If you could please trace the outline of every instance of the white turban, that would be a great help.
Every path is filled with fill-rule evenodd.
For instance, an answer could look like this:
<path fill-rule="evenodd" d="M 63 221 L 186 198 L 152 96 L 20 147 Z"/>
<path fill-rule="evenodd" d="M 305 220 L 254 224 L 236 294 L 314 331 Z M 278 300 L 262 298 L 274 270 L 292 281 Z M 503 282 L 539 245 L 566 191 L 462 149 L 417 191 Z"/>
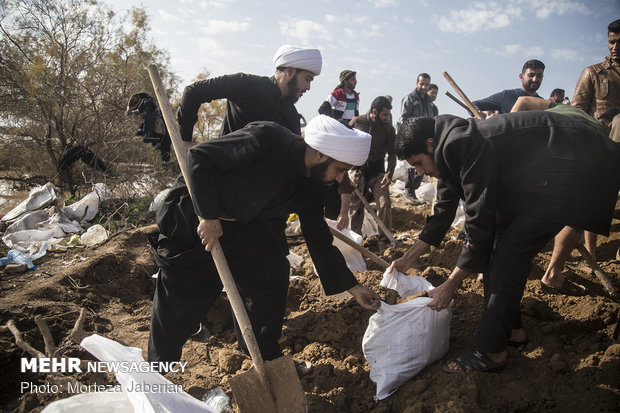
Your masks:
<path fill-rule="evenodd" d="M 324 115 L 319 115 L 311 120 L 305 128 L 305 142 L 312 148 L 338 161 L 344 162 L 356 166 L 360 166 L 366 162 L 369 154 L 371 143 L 371 135 L 356 129 L 351 129 L 331 117 Z"/>
<path fill-rule="evenodd" d="M 322 66 L 322 58 L 319 50 L 290 45 L 282 45 L 276 52 L 273 58 L 273 63 L 275 68 L 282 67 L 288 67 L 310 71 L 311 72 L 318 76 L 320 74 Z"/>

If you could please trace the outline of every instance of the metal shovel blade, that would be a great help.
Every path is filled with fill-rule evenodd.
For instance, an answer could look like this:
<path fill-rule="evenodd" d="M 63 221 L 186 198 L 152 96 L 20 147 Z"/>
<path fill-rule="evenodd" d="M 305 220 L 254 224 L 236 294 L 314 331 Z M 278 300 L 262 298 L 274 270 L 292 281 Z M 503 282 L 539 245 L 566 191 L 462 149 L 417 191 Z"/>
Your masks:
<path fill-rule="evenodd" d="M 306 407 L 305 396 L 291 356 L 284 356 L 264 363 L 269 385 L 273 394 L 273 398 L 261 383 L 259 375 L 254 367 L 247 371 L 232 377 L 229 382 L 241 413 L 306 413 Z"/>

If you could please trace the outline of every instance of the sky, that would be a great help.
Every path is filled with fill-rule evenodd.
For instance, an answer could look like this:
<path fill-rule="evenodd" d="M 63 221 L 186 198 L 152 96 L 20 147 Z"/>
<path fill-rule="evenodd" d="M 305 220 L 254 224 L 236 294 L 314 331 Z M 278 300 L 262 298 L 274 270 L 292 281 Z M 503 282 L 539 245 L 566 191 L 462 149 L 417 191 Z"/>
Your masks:
<path fill-rule="evenodd" d="M 142 7 L 150 17 L 152 41 L 170 54 L 171 69 L 181 78 L 179 93 L 201 73 L 207 70 L 213 76 L 241 72 L 270 76 L 275 72 L 272 61 L 275 51 L 284 44 L 318 48 L 323 56 L 323 70 L 297 104 L 298 111 L 308 120 L 317 115 L 318 108 L 337 84 L 340 71 L 348 69 L 357 71 L 357 90 L 360 94 L 360 113 L 366 113 L 374 97 L 390 94 L 394 98 L 392 114 L 397 120 L 402 98 L 414 90 L 418 73 L 427 72 L 440 89 L 436 103 L 440 112 L 466 117 L 468 113 L 445 95 L 446 90 L 456 96 L 456 92 L 443 76 L 446 71 L 471 101 L 480 99 L 502 90 L 521 87 L 519 75 L 526 59 L 540 59 L 546 66 L 543 81 L 538 93 L 546 99 L 554 88 L 563 88 L 571 98 L 580 73 L 585 67 L 603 61 L 609 54 L 607 46 L 607 25 L 620 17 L 620 0 L 505 0 L 499 1 L 415 0 L 302 1 L 242 0 L 102 0 L 119 13 L 134 7 Z"/>

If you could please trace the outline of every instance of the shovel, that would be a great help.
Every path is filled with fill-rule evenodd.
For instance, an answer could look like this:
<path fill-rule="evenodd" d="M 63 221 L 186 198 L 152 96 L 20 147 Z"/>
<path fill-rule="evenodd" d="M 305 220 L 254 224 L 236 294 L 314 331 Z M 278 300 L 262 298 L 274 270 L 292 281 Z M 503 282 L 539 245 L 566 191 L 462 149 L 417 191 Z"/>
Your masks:
<path fill-rule="evenodd" d="M 305 396 L 292 357 L 288 356 L 265 362 L 263 360 L 248 315 L 229 268 L 219 241 L 216 241 L 211 253 L 223 285 L 226 291 L 236 319 L 253 362 L 253 368 L 234 377 L 229 380 L 230 385 L 241 412 L 264 413 L 302 413 L 306 411 Z M 177 160 L 184 178 L 187 176 L 185 149 L 176 122 L 156 65 L 148 65 L 148 70 L 168 131 L 170 135 Z"/>

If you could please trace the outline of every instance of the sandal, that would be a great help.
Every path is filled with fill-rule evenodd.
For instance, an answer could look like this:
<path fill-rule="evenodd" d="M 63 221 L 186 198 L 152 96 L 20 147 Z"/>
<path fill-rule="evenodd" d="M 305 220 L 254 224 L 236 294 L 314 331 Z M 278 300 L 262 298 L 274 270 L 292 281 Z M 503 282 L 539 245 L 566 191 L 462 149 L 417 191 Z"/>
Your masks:
<path fill-rule="evenodd" d="M 556 288 L 545 284 L 541 281 L 541 289 L 548 293 L 561 294 L 571 296 L 583 296 L 586 292 L 586 287 L 582 285 L 574 283 L 565 278 L 561 286 Z"/>
<path fill-rule="evenodd" d="M 298 377 L 301 378 L 309 374 L 312 370 L 312 365 L 310 362 L 302 360 L 297 359 L 293 359 L 295 368 L 297 373 Z"/>
<path fill-rule="evenodd" d="M 497 363 L 487 356 L 477 351 L 475 351 L 471 354 L 462 355 L 451 360 L 443 367 L 443 370 L 448 373 L 465 373 L 473 371 L 488 372 L 495 372 L 505 368 L 506 361 L 504 361 Z M 452 362 L 459 368 L 456 370 L 450 369 L 447 365 Z"/>

